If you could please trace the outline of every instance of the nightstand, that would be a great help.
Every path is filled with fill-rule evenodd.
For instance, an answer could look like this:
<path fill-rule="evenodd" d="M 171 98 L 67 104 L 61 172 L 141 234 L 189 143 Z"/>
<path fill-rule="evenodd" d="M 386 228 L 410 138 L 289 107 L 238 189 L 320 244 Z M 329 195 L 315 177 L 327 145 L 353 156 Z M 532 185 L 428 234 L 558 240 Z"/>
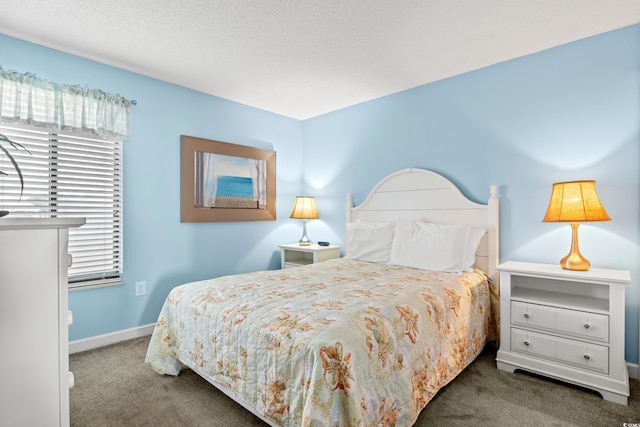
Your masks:
<path fill-rule="evenodd" d="M 629 394 L 628 371 L 624 357 L 625 301 L 625 287 L 630 281 L 630 272 L 617 270 L 593 269 L 586 271 L 563 270 L 559 265 L 552 265 L 509 261 L 497 267 L 500 272 L 500 329 L 500 348 L 496 357 L 498 369 L 513 372 L 518 368 L 598 391 L 605 400 L 626 405 Z"/>
<path fill-rule="evenodd" d="M 332 245 L 328 246 L 322 246 L 315 244 L 304 246 L 295 243 L 293 244 L 287 244 L 279 245 L 281 252 L 281 267 L 282 269 L 295 267 L 312 264 L 340 257 L 340 247 Z"/>

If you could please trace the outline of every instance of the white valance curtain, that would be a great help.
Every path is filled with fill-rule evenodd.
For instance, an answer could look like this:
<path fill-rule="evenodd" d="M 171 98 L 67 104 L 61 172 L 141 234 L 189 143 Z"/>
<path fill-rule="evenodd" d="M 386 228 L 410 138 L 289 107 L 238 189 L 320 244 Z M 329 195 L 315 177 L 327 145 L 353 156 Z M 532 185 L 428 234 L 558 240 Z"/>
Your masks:
<path fill-rule="evenodd" d="M 258 202 L 258 209 L 266 209 L 267 201 L 267 165 L 265 160 L 250 159 L 250 168 L 253 187 L 253 199 Z"/>
<path fill-rule="evenodd" d="M 216 205 L 216 194 L 218 191 L 218 178 L 216 171 L 215 154 L 198 151 L 196 151 L 196 171 L 200 171 L 203 172 L 196 175 L 196 188 L 203 188 L 199 195 L 196 193 L 196 207 L 211 208 Z M 200 179 L 201 184 L 197 182 Z M 200 165 L 200 169 L 198 169 L 198 165 Z"/>
<path fill-rule="evenodd" d="M 125 139 L 129 138 L 129 107 L 132 102 L 119 95 L 113 95 L 97 89 L 89 89 L 74 85 L 56 84 L 40 78 L 31 73 L 19 73 L 13 70 L 5 71 L 0 66 L 0 121 L 33 125 L 50 129 L 70 130 Z"/>

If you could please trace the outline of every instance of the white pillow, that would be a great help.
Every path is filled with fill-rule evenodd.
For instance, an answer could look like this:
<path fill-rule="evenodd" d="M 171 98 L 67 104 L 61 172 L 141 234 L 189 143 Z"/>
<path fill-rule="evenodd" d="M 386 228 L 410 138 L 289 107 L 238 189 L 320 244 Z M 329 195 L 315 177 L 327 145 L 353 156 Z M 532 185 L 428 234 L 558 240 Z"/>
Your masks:
<path fill-rule="evenodd" d="M 359 221 L 346 224 L 346 239 L 347 237 L 346 257 L 364 261 L 379 263 L 388 263 L 390 258 L 391 249 L 395 227 L 395 223 L 391 222 L 363 222 Z"/>
<path fill-rule="evenodd" d="M 433 271 L 454 272 L 471 271 L 475 260 L 475 252 L 485 230 L 476 230 L 464 225 L 455 225 L 435 224 L 417 220 L 399 219 L 396 225 L 389 263 L 397 265 Z"/>

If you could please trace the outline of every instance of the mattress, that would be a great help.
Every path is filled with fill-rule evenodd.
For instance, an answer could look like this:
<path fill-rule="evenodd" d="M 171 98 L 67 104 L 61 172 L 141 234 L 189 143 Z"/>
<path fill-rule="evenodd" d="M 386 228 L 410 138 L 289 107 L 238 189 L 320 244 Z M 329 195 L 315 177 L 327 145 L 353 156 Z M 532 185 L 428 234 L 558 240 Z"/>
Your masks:
<path fill-rule="evenodd" d="M 491 305 L 497 294 L 484 272 L 442 273 L 341 258 L 298 268 L 256 272 L 195 282 L 174 288 L 167 297 L 152 335 L 145 362 L 160 374 L 176 375 L 187 366 L 220 387 L 241 404 L 272 425 L 293 426 L 411 426 L 421 411 L 440 389 L 458 375 L 481 351 L 487 341 L 495 339 L 496 324 Z"/>

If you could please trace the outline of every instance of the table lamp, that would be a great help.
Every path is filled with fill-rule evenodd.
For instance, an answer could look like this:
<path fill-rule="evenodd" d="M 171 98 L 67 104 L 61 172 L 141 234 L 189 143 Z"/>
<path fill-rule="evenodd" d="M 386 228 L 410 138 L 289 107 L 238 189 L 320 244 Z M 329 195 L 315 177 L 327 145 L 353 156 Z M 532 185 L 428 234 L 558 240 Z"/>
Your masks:
<path fill-rule="evenodd" d="M 565 257 L 561 259 L 560 264 L 563 269 L 585 271 L 589 269 L 591 263 L 580 254 L 578 243 L 578 227 L 580 222 L 591 221 L 607 221 L 611 219 L 601 204 L 596 192 L 594 180 L 586 180 L 582 181 L 575 181 L 554 183 L 548 209 L 542 222 L 569 222 L 572 229 L 572 237 L 571 250 Z"/>
<path fill-rule="evenodd" d="M 289 218 L 299 219 L 303 219 L 303 235 L 298 244 L 302 246 L 307 246 L 311 244 L 311 242 L 307 236 L 306 229 L 306 219 L 318 219 L 319 217 L 315 202 L 315 198 L 308 196 L 296 196 L 296 198 L 293 209 Z"/>

